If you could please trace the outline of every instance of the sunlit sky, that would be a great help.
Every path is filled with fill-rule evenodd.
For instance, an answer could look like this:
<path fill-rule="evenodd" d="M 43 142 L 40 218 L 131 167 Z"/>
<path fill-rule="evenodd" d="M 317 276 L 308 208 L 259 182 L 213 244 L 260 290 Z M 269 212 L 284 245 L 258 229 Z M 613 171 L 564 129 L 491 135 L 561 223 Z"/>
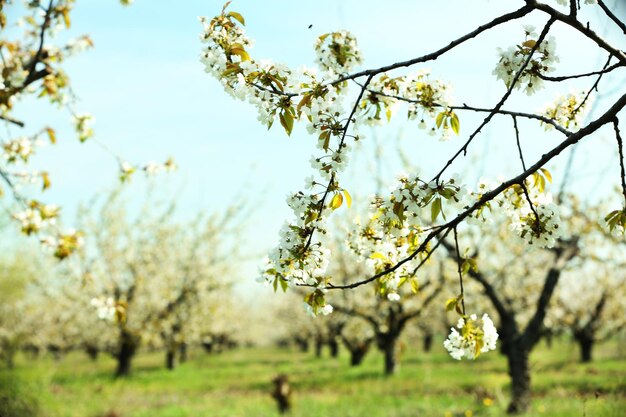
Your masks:
<path fill-rule="evenodd" d="M 205 74 L 198 58 L 201 50 L 199 16 L 212 16 L 220 12 L 222 1 L 194 0 L 174 2 L 138 0 L 130 7 L 122 7 L 114 0 L 78 0 L 72 21 L 71 36 L 89 34 L 95 43 L 95 48 L 67 62 L 66 69 L 78 98 L 75 111 L 92 113 L 96 119 L 94 127 L 97 140 L 123 158 L 134 162 L 161 161 L 172 155 L 179 166 L 178 172 L 152 180 L 163 198 L 177 198 L 181 218 L 190 218 L 199 211 L 221 210 L 241 195 L 248 196 L 256 207 L 239 241 L 245 241 L 253 256 L 241 263 L 242 281 L 251 284 L 264 253 L 277 241 L 277 230 L 290 215 L 284 196 L 302 187 L 305 177 L 312 173 L 308 160 L 315 151 L 314 141 L 300 125 L 289 139 L 277 124 L 269 131 L 257 122 L 255 109 L 226 95 L 216 80 Z M 519 8 L 524 2 L 509 0 L 388 1 L 324 0 L 305 2 L 283 0 L 261 1 L 235 0 L 229 8 L 245 15 L 247 34 L 255 40 L 252 57 L 268 58 L 294 66 L 314 66 L 313 42 L 319 34 L 345 28 L 355 34 L 365 57 L 364 68 L 372 68 L 431 52 L 498 15 Z M 18 106 L 15 115 L 29 122 L 26 131 L 47 124 L 60 130 L 60 145 L 42 150 L 36 162 L 52 174 L 53 186 L 44 199 L 64 206 L 65 223 L 71 224 L 77 205 L 117 184 L 117 161 L 95 144 L 78 145 L 70 129 L 69 113 L 50 110 L 49 106 L 28 101 Z M 538 13 L 512 22 L 459 47 L 446 57 L 413 70 L 431 68 L 434 77 L 453 83 L 456 103 L 492 107 L 505 92 L 504 84 L 490 74 L 497 60 L 496 47 L 507 47 L 523 39 L 522 24 L 534 24 L 540 30 L 547 16 Z M 461 113 L 462 135 L 444 144 L 405 122 L 402 111 L 394 124 L 374 132 L 364 131 L 367 140 L 354 156 L 363 166 L 350 171 L 343 182 L 358 203 L 364 204 L 377 185 L 371 170 L 373 142 L 378 142 L 387 156 L 382 163 L 387 185 L 401 167 L 394 155 L 399 140 L 411 161 L 431 176 L 480 122 L 474 115 Z M 520 173 L 510 118 L 501 118 L 485 130 L 470 150 L 470 156 L 450 171 L 466 175 L 468 184 L 473 185 L 479 177 Z M 600 187 L 606 195 L 617 179 L 618 167 L 610 131 L 600 131 L 597 140 L 582 145 L 576 156 L 571 185 L 587 195 Z M 587 41 L 557 24 L 553 29 L 561 62 L 556 73 L 563 75 L 600 69 L 606 59 Z M 517 91 L 505 108 L 534 111 L 555 97 L 556 92 L 566 93 L 591 87 L 592 77 L 548 89 L 535 99 Z M 546 134 L 532 123 L 521 123 L 526 157 L 531 162 L 560 139 L 559 134 Z M 136 177 L 129 186 L 129 201 L 140 203 L 146 182 Z M 581 20 L 594 20 L 601 11 L 583 5 Z M 557 182 L 567 156 L 563 155 L 551 166 Z M 608 78 L 604 93 L 610 93 L 610 86 L 625 80 L 623 72 Z M 594 28 L 609 39 L 617 32 L 605 23 Z M 611 100 L 597 100 L 596 116 Z M 596 163 L 601 154 L 603 163 Z"/>

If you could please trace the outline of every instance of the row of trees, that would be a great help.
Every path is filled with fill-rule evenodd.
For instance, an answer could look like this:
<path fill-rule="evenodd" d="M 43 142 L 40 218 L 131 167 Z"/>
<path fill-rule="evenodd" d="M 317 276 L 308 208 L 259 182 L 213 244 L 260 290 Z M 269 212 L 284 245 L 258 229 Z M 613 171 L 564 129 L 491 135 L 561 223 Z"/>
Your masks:
<path fill-rule="evenodd" d="M 132 214 L 119 193 L 115 192 L 103 201 L 95 201 L 81 211 L 78 222 L 91 238 L 75 257 L 59 265 L 41 255 L 17 253 L 10 259 L 4 259 L 2 284 L 12 291 L 3 292 L 2 313 L 0 317 L 0 350 L 9 366 L 18 350 L 63 352 L 80 349 L 95 357 L 100 352 L 110 353 L 117 361 L 116 376 L 130 374 L 132 361 L 140 347 L 165 350 L 167 368 L 174 368 L 176 358 L 184 358 L 186 346 L 203 344 L 208 348 L 218 348 L 222 344 L 234 341 L 235 334 L 242 342 L 246 333 L 237 329 L 247 324 L 234 318 L 244 310 L 236 307 L 232 284 L 236 274 L 228 256 L 237 256 L 237 250 L 225 241 L 240 225 L 235 224 L 234 208 L 221 216 L 201 216 L 189 222 L 177 222 L 175 207 L 170 205 L 155 206 L 154 199 Z"/>
<path fill-rule="evenodd" d="M 424 337 L 424 346 L 430 346 L 433 336 L 454 325 L 456 314 L 444 311 L 442 305 L 446 304 L 455 310 L 458 300 L 463 300 L 468 309 L 489 312 L 495 319 L 500 339 L 500 352 L 506 356 L 512 384 L 512 399 L 508 410 L 518 413 L 529 406 L 531 394 L 530 354 L 541 338 L 566 333 L 570 334 L 580 346 L 581 362 L 591 361 L 593 345 L 623 330 L 626 323 L 624 316 L 626 279 L 623 247 L 616 245 L 615 238 L 589 219 L 603 207 L 583 207 L 573 196 L 562 196 L 570 210 L 561 223 L 569 237 L 550 249 L 538 248 L 531 250 L 520 240 L 502 239 L 508 228 L 506 219 L 498 218 L 497 212 L 490 216 L 489 228 L 473 226 L 462 229 L 460 240 L 448 239 L 441 242 L 444 250 L 432 256 L 422 271 L 418 282 L 408 282 L 399 286 L 399 297 L 372 297 L 372 289 L 362 287 L 329 295 L 335 310 L 331 315 L 318 318 L 307 327 L 293 325 L 288 333 L 294 342 L 303 348 L 310 339 L 315 341 L 318 351 L 322 343 L 328 343 L 331 353 L 336 351 L 340 340 L 350 352 L 352 365 L 359 364 L 372 344 L 377 346 L 384 355 L 384 373 L 392 375 L 396 368 L 399 341 L 407 328 L 412 333 L 418 332 Z M 328 268 L 348 283 L 372 273 L 372 261 L 358 263 L 353 252 L 343 251 Z M 461 275 L 464 279 L 464 298 L 449 291 L 451 281 L 457 281 Z"/>

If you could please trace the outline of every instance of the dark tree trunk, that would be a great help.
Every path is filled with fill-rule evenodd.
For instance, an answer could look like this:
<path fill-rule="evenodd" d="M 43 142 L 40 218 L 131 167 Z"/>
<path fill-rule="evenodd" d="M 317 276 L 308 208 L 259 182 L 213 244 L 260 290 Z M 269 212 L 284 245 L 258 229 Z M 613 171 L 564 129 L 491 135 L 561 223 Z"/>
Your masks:
<path fill-rule="evenodd" d="M 166 368 L 169 370 L 173 370 L 175 367 L 175 349 L 173 348 L 169 348 L 166 353 Z"/>
<path fill-rule="evenodd" d="M 95 362 L 97 360 L 99 353 L 99 349 L 96 347 L 89 345 L 85 347 L 85 350 L 88 356 L 91 360 Z"/>
<path fill-rule="evenodd" d="M 506 412 L 510 414 L 518 414 L 526 412 L 529 409 L 531 400 L 531 392 L 530 387 L 531 382 L 529 368 L 529 351 L 526 349 L 516 344 L 507 345 L 506 353 L 509 367 L 509 374 L 511 378 L 511 384 L 512 394 L 511 401 Z"/>
<path fill-rule="evenodd" d="M 317 337 L 315 341 L 315 355 L 317 358 L 321 358 L 322 354 L 323 342 L 322 338 Z"/>
<path fill-rule="evenodd" d="M 547 332 L 544 337 L 545 339 L 546 345 L 548 349 L 552 349 L 553 342 L 553 338 L 554 336 L 552 332 Z"/>
<path fill-rule="evenodd" d="M 384 357 L 384 374 L 387 376 L 393 375 L 397 369 L 396 346 L 397 338 L 392 335 L 387 334 L 383 335 L 379 335 L 379 348 L 383 351 Z"/>
<path fill-rule="evenodd" d="M 331 338 L 328 343 L 330 351 L 330 356 L 333 358 L 337 358 L 339 353 L 339 344 L 336 338 Z"/>
<path fill-rule="evenodd" d="M 360 365 L 363 361 L 366 355 L 369 350 L 370 344 L 368 343 L 366 344 L 365 343 L 358 345 L 355 349 L 350 350 L 351 354 L 350 365 L 352 366 L 356 366 Z"/>
<path fill-rule="evenodd" d="M 301 352 L 308 352 L 309 350 L 309 340 L 305 338 L 296 338 L 295 341 L 298 347 Z"/>
<path fill-rule="evenodd" d="M 582 363 L 590 363 L 592 360 L 592 351 L 594 343 L 593 338 L 586 335 L 577 335 L 576 339 L 579 345 L 581 357 L 580 358 Z"/>
<path fill-rule="evenodd" d="M 117 362 L 117 366 L 115 374 L 116 377 L 124 377 L 130 375 L 131 366 L 131 362 L 137 350 L 139 343 L 139 338 L 123 328 L 120 335 L 120 343 L 118 351 L 116 355 Z"/>
<path fill-rule="evenodd" d="M 187 343 L 182 343 L 179 348 L 179 363 L 185 363 L 187 359 L 188 352 L 187 348 L 188 349 Z"/>
<path fill-rule="evenodd" d="M 429 334 L 424 335 L 423 340 L 423 349 L 426 353 L 430 352 L 432 347 L 433 341 L 433 336 L 431 333 L 427 333 Z"/>

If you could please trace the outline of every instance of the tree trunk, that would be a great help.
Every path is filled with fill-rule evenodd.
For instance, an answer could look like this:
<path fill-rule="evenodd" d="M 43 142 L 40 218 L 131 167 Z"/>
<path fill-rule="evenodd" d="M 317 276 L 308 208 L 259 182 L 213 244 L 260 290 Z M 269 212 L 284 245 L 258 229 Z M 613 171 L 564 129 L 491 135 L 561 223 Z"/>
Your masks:
<path fill-rule="evenodd" d="M 433 335 L 430 333 L 426 334 L 425 334 L 423 338 L 423 349 L 426 353 L 430 352 L 432 347 L 433 341 Z"/>
<path fill-rule="evenodd" d="M 322 354 L 323 340 L 320 338 L 316 338 L 315 343 L 315 355 L 317 358 L 321 358 Z"/>
<path fill-rule="evenodd" d="M 96 362 L 99 354 L 99 350 L 98 348 L 91 345 L 87 345 L 85 348 L 85 350 L 87 354 L 91 361 Z"/>
<path fill-rule="evenodd" d="M 173 348 L 168 348 L 166 354 L 166 368 L 169 370 L 173 370 L 175 367 L 175 349 Z"/>
<path fill-rule="evenodd" d="M 117 367 L 115 375 L 117 377 L 124 377 L 130 375 L 131 365 L 131 361 L 135 354 L 139 344 L 139 339 L 127 330 L 122 328 L 120 335 L 120 342 L 119 349 L 116 355 L 117 363 Z"/>
<path fill-rule="evenodd" d="M 333 358 L 337 358 L 339 353 L 339 344 L 336 338 L 331 338 L 328 343 L 330 351 L 330 356 Z"/>
<path fill-rule="evenodd" d="M 351 354 L 350 365 L 352 366 L 356 366 L 360 365 L 363 361 L 369 349 L 369 344 L 361 344 L 350 350 Z"/>
<path fill-rule="evenodd" d="M 526 412 L 529 408 L 531 401 L 531 393 L 530 386 L 531 382 L 529 368 L 529 351 L 516 344 L 512 344 L 507 347 L 507 356 L 509 368 L 509 374 L 511 378 L 511 384 L 512 394 L 511 401 L 506 411 L 510 414 L 518 414 Z"/>
<path fill-rule="evenodd" d="M 179 348 L 179 363 L 183 363 L 186 362 L 187 358 L 187 352 L 188 354 L 187 347 L 188 349 L 187 343 L 182 343 Z"/>
<path fill-rule="evenodd" d="M 384 355 L 384 372 L 386 376 L 389 376 L 395 374 L 397 368 L 396 353 L 396 338 L 391 336 L 387 336 L 383 341 L 382 348 Z"/>
<path fill-rule="evenodd" d="M 594 342 L 593 338 L 583 335 L 576 337 L 576 339 L 580 347 L 581 361 L 583 363 L 590 363 L 592 360 L 592 351 Z"/>
<path fill-rule="evenodd" d="M 309 350 L 309 340 L 306 338 L 297 338 L 296 337 L 295 342 L 301 352 L 308 352 Z"/>

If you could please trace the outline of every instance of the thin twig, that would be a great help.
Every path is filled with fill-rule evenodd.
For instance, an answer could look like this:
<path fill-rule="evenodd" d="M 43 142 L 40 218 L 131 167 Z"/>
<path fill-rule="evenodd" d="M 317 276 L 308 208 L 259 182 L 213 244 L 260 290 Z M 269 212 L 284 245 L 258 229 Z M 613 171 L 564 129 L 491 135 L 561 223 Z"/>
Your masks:
<path fill-rule="evenodd" d="M 456 225 L 453 229 L 455 242 L 456 254 L 457 266 L 459 278 L 460 292 L 462 311 L 463 316 L 467 315 L 466 314 L 464 299 L 464 295 L 463 276 L 461 266 L 461 257 L 459 247 L 457 231 Z"/>
<path fill-rule="evenodd" d="M 623 142 L 621 136 L 618 124 L 620 123 L 616 117 L 613 121 L 613 125 L 618 145 L 618 150 L 620 162 L 621 174 L 621 180 L 622 190 L 625 200 L 626 204 L 626 172 L 624 160 L 623 146 Z"/>
<path fill-rule="evenodd" d="M 367 70 L 347 75 L 340 78 L 332 82 L 332 84 L 337 84 L 347 80 L 363 77 L 364 76 L 375 75 L 399 68 L 412 66 L 418 63 L 422 63 L 434 60 L 454 48 L 488 30 L 499 25 L 525 16 L 533 10 L 532 6 L 528 4 L 513 12 L 500 16 L 457 39 L 451 42 L 446 46 L 438 50 L 420 57 L 400 62 L 374 69 Z"/>
<path fill-rule="evenodd" d="M 524 159 L 520 141 L 520 136 L 519 129 L 517 123 L 516 117 L 512 116 L 518 151 L 523 170 L 526 171 L 526 165 Z M 538 213 L 530 197 L 525 181 L 522 181 L 520 184 L 524 195 L 535 217 L 538 226 L 540 223 L 540 218 Z"/>
<path fill-rule="evenodd" d="M 607 68 L 597 71 L 587 73 L 565 76 L 547 76 L 542 74 L 538 74 L 538 77 L 545 81 L 558 82 L 564 81 L 566 80 L 579 78 L 608 73 L 618 68 L 626 66 L 623 62 L 619 62 Z"/>
<path fill-rule="evenodd" d="M 604 3 L 602 0 L 598 0 L 597 2 L 598 4 L 609 18 L 622 30 L 625 35 L 626 33 L 626 24 L 619 19 Z"/>
<path fill-rule="evenodd" d="M 370 75 L 362 87 L 353 107 L 343 128 L 343 132 L 338 147 L 338 151 L 340 151 L 345 141 L 349 127 L 357 110 L 362 97 L 367 88 L 368 85 L 373 77 L 373 75 Z M 320 201 L 319 200 L 318 217 L 322 213 L 326 203 L 326 199 L 330 191 L 331 186 L 335 181 L 335 173 L 333 172 L 326 187 L 326 189 Z M 310 246 L 314 233 L 316 229 L 314 227 L 307 239 L 304 248 L 302 249 L 302 253 L 306 252 Z"/>
<path fill-rule="evenodd" d="M 587 91 L 586 95 L 583 100 L 572 112 L 572 114 L 576 114 L 584 105 L 586 103 L 590 96 L 592 91 L 596 90 L 596 92 L 600 81 L 604 75 L 606 73 L 602 72 L 601 71 L 598 77 L 591 88 Z M 603 69 L 607 68 L 612 58 L 611 54 L 608 58 L 606 63 Z"/>
<path fill-rule="evenodd" d="M 441 176 L 461 154 L 466 154 L 469 145 L 482 129 L 485 126 L 489 123 L 494 116 L 501 108 L 512 92 L 518 80 L 520 79 L 523 72 L 529 64 L 534 54 L 547 35 L 551 26 L 555 22 L 554 18 L 550 18 L 546 24 L 537 40 L 520 69 L 518 70 L 506 92 L 493 109 L 474 132 L 470 135 L 468 139 L 464 144 L 444 166 L 432 180 L 438 182 Z"/>
<path fill-rule="evenodd" d="M 457 226 L 475 211 L 500 195 L 503 191 L 516 184 L 521 184 L 529 175 L 538 170 L 566 149 L 591 135 L 604 125 L 613 121 L 617 113 L 623 109 L 626 105 L 626 94 L 624 94 L 601 116 L 583 128 L 573 134 L 550 151 L 545 154 L 536 162 L 525 171 L 509 180 L 504 182 L 494 189 L 482 195 L 480 199 L 460 213 L 452 220 L 431 231 L 417 249 L 394 265 L 368 278 L 340 287 L 327 287 L 330 289 L 349 289 L 359 287 L 391 273 L 416 257 L 419 253 L 424 252 L 432 240 L 444 231 Z"/>

